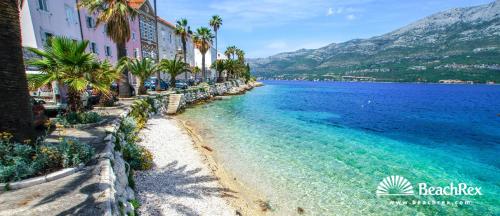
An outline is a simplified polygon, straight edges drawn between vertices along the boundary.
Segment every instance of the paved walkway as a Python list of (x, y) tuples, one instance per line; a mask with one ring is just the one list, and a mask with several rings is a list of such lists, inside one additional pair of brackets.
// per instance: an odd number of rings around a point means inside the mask
[(203, 160), (201, 155), (195, 147), (191, 138), (187, 133), (178, 126), (175, 120), (161, 117), (157, 117), (149, 120), (147, 126), (141, 133), (142, 142), (140, 144), (144, 146), (153, 153), (155, 166), (152, 170), (145, 171), (136, 173), (136, 189), (137, 195), (142, 205), (140, 209), (141, 215), (164, 215), (173, 216), (177, 215), (190, 216), (196, 216), (200, 215), (207, 216), (230, 216), (235, 215), (236, 211), (221, 197), (233, 195), (235, 192), (220, 186), (216, 178), (211, 172), (208, 166)]
[[(105, 128), (108, 123), (117, 118), (124, 108), (117, 109), (107, 109), (99, 112), (105, 115), (108, 120), (104, 125), (83, 130), (75, 129), (64, 129), (60, 131), (54, 131), (48, 138), (55, 141), (59, 137), (68, 137), (75, 138), (88, 143), (96, 148), (96, 156), (84, 169), (72, 175), (57, 180), (34, 186), (17, 190), (4, 192), (0, 192), (0, 215), (42, 215), (46, 216), (51, 215), (103, 215), (104, 204), (102, 197), (103, 192), (108, 186), (99, 184), (100, 175), (99, 158), (105, 146), (103, 140), (105, 136)], [(132, 101), (125, 101), (124, 103), (128, 105)]]

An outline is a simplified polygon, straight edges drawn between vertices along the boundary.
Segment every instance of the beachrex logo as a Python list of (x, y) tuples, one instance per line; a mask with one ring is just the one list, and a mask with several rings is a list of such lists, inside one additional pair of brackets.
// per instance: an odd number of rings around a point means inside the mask
[(414, 193), (413, 188), (410, 182), (405, 178), (401, 176), (391, 176), (384, 178), (379, 184), (376, 192), (377, 196), (384, 196), (397, 195), (406, 196), (413, 195)]
[[(451, 183), (448, 185), (443, 187), (437, 186), (430, 186), (426, 183), (418, 183), (418, 191), (419, 195), (424, 196), (458, 196), (462, 195), (469, 196), (482, 195), (481, 187), (475, 187), (469, 186), (465, 183), (461, 183), (457, 184)], [(376, 191), (376, 196), (405, 196), (414, 195), (413, 187), (411, 183), (405, 178), (401, 176), (390, 176), (383, 179), (379, 184)]]

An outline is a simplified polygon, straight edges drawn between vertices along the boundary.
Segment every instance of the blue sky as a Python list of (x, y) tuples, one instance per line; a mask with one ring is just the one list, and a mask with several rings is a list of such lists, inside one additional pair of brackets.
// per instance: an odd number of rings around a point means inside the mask
[(217, 14), (223, 18), (223, 25), (219, 33), (219, 50), (231, 45), (235, 45), (246, 51), (248, 57), (265, 57), (282, 52), (295, 50), (303, 48), (318, 48), (334, 42), (336, 43), (358, 38), (366, 38), (386, 33), (434, 13), (452, 8), (478, 5), (491, 2), (494, 0), (158, 0), (158, 15), (172, 22), (180, 18), (187, 18), (192, 28), (208, 25), (208, 21), (212, 15)]

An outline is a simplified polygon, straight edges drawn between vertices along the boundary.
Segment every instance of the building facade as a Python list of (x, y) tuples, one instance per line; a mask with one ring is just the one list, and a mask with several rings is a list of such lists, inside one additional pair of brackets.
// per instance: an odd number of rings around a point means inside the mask
[(156, 61), (157, 59), (158, 48), (157, 43), (157, 37), (156, 30), (155, 17), (154, 10), (149, 1), (145, 0), (141, 1), (139, 0), (135, 0), (130, 2), (134, 2), (130, 6), (136, 10), (137, 10), (138, 14), (137, 18), (139, 22), (139, 31), (140, 35), (139, 35), (141, 46), (141, 57), (146, 58), (150, 58)]
[(79, 14), (81, 26), (81, 31), (82, 39), (89, 41), (87, 52), (93, 53), (102, 61), (107, 60), (114, 64), (117, 62), (117, 48), (115, 43), (108, 37), (105, 28), (107, 26), (103, 25), (96, 26), (97, 15), (93, 13), (90, 13), (86, 8), (82, 8), (79, 10)]
[(76, 40), (81, 40), (82, 37), (80, 28), (80, 24), (76, 2), (75, 0), (26, 0), (21, 9), (21, 22), (22, 44), (23, 47), (43, 48), (51, 37), (56, 36), (64, 36)]

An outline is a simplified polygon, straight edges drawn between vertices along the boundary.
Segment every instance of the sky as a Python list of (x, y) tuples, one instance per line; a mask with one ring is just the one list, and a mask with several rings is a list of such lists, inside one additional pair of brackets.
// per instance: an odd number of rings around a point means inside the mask
[(246, 51), (246, 56), (251, 58), (266, 57), (283, 52), (293, 51), (304, 48), (308, 49), (319, 48), (332, 43), (337, 43), (360, 38), (367, 38), (390, 32), (434, 13), (453, 8), (479, 5), (489, 3), (494, 0), (158, 0), (158, 16), (172, 22), (181, 18), (187, 18), (192, 30), (202, 26), (208, 26), (208, 22), (212, 15), (222, 16), (223, 24), (218, 34), (218, 44), (219, 50), (224, 50), (226, 46), (234, 45)]

